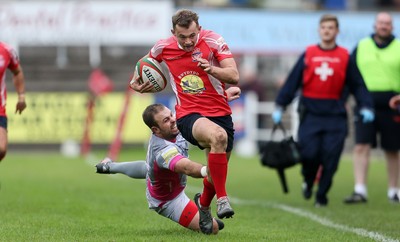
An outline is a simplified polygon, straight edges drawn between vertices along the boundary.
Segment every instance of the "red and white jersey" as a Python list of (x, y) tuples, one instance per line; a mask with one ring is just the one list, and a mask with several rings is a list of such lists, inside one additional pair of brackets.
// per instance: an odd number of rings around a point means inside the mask
[(220, 62), (226, 58), (232, 58), (233, 56), (228, 46), (224, 40), (220, 35), (208, 30), (201, 30), (198, 37), (198, 40), (193, 51), (189, 52), (184, 51), (179, 45), (175, 36), (170, 37), (159, 41), (154, 45), (150, 52), (150, 56), (160, 62), (163, 62), (165, 67), (168, 68), (170, 83), (178, 101), (175, 107), (177, 119), (192, 113), (198, 113), (204, 116), (212, 117), (230, 115), (231, 110), (228, 104), (225, 92), (225, 84), (206, 72), (201, 68), (197, 66), (197, 59), (202, 58), (207, 59), (212, 66), (220, 66)]
[(338, 46), (331, 50), (323, 50), (317, 44), (307, 47), (304, 58), (305, 68), (303, 74), (303, 95), (308, 98), (331, 99), (340, 99), (346, 79), (346, 73), (349, 61), (349, 54), (346, 48)]
[(0, 42), (0, 79), (1, 77), (0, 84), (0, 116), (6, 116), (6, 100), (7, 96), (6, 85), (6, 72), (7, 68), (11, 70), (16, 69), (19, 65), (19, 60), (18, 56), (16, 52), (13, 48), (2, 42)]

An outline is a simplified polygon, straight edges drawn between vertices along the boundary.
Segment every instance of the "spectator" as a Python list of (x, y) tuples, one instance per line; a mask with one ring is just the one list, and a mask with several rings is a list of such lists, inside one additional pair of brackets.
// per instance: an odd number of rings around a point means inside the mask
[(355, 183), (353, 194), (343, 200), (345, 204), (363, 203), (367, 202), (367, 176), (369, 164), (371, 148), (377, 147), (377, 137), (379, 134), (380, 146), (384, 152), (387, 163), (388, 181), (388, 188), (387, 195), (390, 201), (399, 203), (399, 189), (398, 185), (399, 181), (400, 163), (399, 155), (400, 143), (400, 121), (397, 114), (388, 105), (391, 98), (400, 92), (400, 41), (394, 37), (392, 33), (393, 29), (392, 18), (390, 14), (385, 12), (379, 12), (376, 17), (374, 26), (375, 32), (370, 36), (361, 40), (353, 52), (352, 57), (356, 61), (357, 65), (360, 70), (366, 85), (372, 96), (376, 115), (375, 122), (366, 124), (360, 121), (360, 117), (356, 116), (355, 125), (355, 146), (353, 152), (354, 171)]

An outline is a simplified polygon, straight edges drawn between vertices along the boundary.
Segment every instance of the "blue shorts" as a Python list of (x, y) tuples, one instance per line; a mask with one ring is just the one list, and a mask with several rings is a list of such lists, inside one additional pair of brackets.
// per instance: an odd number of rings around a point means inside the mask
[[(363, 123), (362, 118), (357, 109), (356, 109), (354, 114), (355, 120), (355, 140), (356, 144), (370, 144), (375, 149), (378, 145), (378, 140), (381, 148), (386, 151), (396, 151), (400, 150), (400, 114), (393, 110), (387, 109), (383, 110), (375, 109), (375, 120), (371, 123)], [(378, 136), (379, 134), (379, 140), (377, 136)]]
[[(177, 120), (177, 125), (183, 137), (189, 142), (194, 145), (199, 147), (201, 149), (205, 149), (205, 147), (202, 147), (193, 136), (192, 129), (194, 124), (197, 119), (204, 117), (197, 113), (192, 113)], [(221, 127), (227, 132), (228, 140), (227, 149), (226, 147), (226, 152), (232, 151), (233, 147), (234, 135), (234, 131), (232, 118), (229, 114), (228, 116), (212, 117), (206, 117), (207, 118)]]
[(7, 117), (3, 116), (0, 116), (0, 127), (2, 127), (7, 130)]

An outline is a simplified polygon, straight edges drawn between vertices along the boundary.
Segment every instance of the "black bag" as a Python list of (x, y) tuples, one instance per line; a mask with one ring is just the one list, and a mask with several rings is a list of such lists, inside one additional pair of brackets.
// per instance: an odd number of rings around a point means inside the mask
[[(261, 145), (260, 150), (260, 156), (262, 165), (270, 168), (277, 169), (278, 173), (283, 189), (284, 193), (288, 193), (288, 189), (284, 172), (285, 169), (293, 166), (300, 163), (300, 155), (297, 142), (293, 138), (292, 136), (288, 137), (286, 135), (286, 131), (282, 124), (280, 123), (274, 125), (271, 135), (270, 140)], [(284, 139), (280, 141), (274, 141), (273, 136), (275, 132), (278, 128), (282, 131), (284, 135)]]

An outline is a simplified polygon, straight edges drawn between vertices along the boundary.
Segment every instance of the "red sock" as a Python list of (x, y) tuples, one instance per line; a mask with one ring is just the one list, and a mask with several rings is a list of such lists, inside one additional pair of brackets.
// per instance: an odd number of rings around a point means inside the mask
[(203, 179), (203, 183), (204, 187), (203, 186), (203, 191), (200, 198), (200, 205), (203, 207), (208, 207), (210, 206), (214, 196), (216, 195), (215, 190), (213, 184), (208, 181), (207, 177)]
[(214, 186), (216, 193), (217, 198), (224, 197), (222, 196), (227, 196), (226, 188), (225, 187), (227, 175), (228, 163), (226, 153), (209, 153), (208, 158), (208, 166), (209, 170)]

